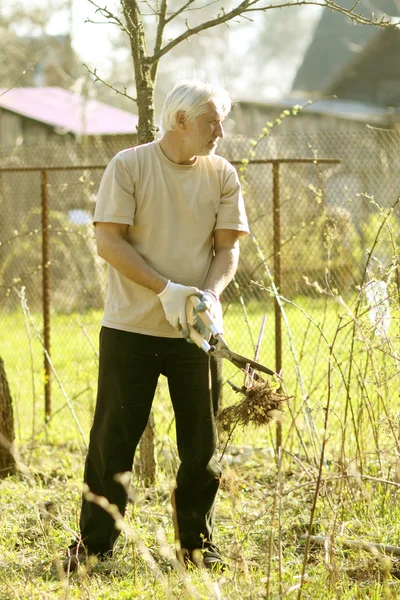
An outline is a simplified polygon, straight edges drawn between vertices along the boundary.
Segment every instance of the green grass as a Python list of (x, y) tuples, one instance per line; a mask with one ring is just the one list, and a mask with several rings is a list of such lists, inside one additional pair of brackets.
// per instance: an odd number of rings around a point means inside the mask
[[(232, 567), (223, 577), (190, 571), (186, 581), (171, 566), (165, 553), (172, 548), (173, 536), (169, 501), (177, 465), (174, 424), (165, 382), (161, 378), (154, 405), (157, 432), (158, 478), (155, 486), (146, 490), (138, 476), (134, 478), (126, 522), (135, 533), (135, 541), (129, 533), (120, 535), (114, 559), (80, 572), (67, 580), (61, 575), (59, 561), (77, 527), (84, 455), (83, 443), (63, 392), (53, 375), (52, 380), (52, 419), (44, 426), (43, 363), (41, 344), (30, 326), (31, 346), (22, 314), (2, 314), (3, 333), (0, 354), (4, 360), (13, 399), (17, 450), (27, 470), (0, 483), (1, 506), (0, 535), (0, 599), (62, 598), (121, 599), (140, 598), (205, 598), (260, 599), (297, 598), (304, 558), (304, 538), (310, 523), (315, 498), (326, 407), (330, 403), (325, 451), (311, 531), (313, 535), (329, 536), (333, 545), (309, 550), (301, 598), (379, 599), (400, 597), (400, 587), (395, 576), (400, 570), (395, 558), (389, 563), (379, 555), (344, 547), (342, 540), (360, 540), (390, 545), (399, 545), (400, 517), (397, 499), (400, 474), (399, 456), (398, 309), (393, 302), (389, 341), (382, 343), (371, 331), (367, 313), (358, 319), (354, 328), (352, 313), (332, 298), (327, 303), (322, 296), (315, 299), (300, 298), (285, 307), (291, 335), (283, 324), (283, 378), (285, 392), (291, 396), (281, 420), (284, 447), (279, 465), (274, 452), (276, 427), (236, 430), (223, 458), (224, 474), (218, 502), (216, 540)], [(95, 402), (97, 370), (96, 348), (101, 313), (93, 312), (82, 315), (52, 315), (51, 358), (64, 390), (75, 411), (87, 441)], [(275, 367), (273, 303), (267, 292), (264, 304), (247, 304), (247, 323), (240, 304), (230, 306), (225, 315), (226, 339), (233, 350), (252, 357), (263, 314), (268, 315), (259, 361)], [(242, 385), (242, 374), (225, 360), (224, 377)], [(150, 550), (155, 562), (152, 570), (145, 562), (138, 539)], [(238, 398), (226, 383), (224, 387), (224, 406), (235, 402)], [(32, 316), (40, 331), (40, 316)]]

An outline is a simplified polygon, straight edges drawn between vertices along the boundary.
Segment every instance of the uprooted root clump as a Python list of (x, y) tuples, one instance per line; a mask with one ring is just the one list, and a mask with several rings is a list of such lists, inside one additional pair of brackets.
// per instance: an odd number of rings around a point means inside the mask
[(271, 382), (262, 380), (258, 380), (250, 387), (245, 385), (237, 391), (242, 395), (242, 400), (235, 404), (224, 409), (219, 413), (218, 418), (219, 424), (223, 431), (230, 431), (233, 426), (245, 426), (251, 424), (258, 426), (265, 426), (272, 420), (277, 420), (279, 414), (283, 409), (283, 403), (287, 401), (288, 397), (283, 394), (278, 392), (276, 386)]

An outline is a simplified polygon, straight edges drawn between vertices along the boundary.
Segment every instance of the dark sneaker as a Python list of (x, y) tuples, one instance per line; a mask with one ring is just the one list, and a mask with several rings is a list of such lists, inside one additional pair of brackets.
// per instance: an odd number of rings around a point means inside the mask
[(76, 571), (81, 565), (86, 565), (88, 560), (89, 556), (87, 552), (84, 548), (80, 546), (70, 547), (67, 550), (66, 556), (63, 561), (63, 569), (66, 574), (71, 573)]
[(214, 544), (210, 544), (201, 549), (193, 549), (191, 550), (183, 549), (182, 554), (184, 566), (189, 568), (193, 566), (200, 568), (223, 572), (228, 567), (227, 563), (223, 560), (219, 550)]
[(228, 564), (223, 559), (218, 548), (214, 544), (210, 544), (202, 550), (202, 559), (206, 568), (208, 569), (222, 571), (226, 570), (228, 568)]
[(86, 566), (92, 561), (98, 560), (103, 561), (112, 556), (112, 551), (100, 553), (94, 553), (88, 552), (81, 544), (76, 546), (72, 546), (67, 549), (67, 553), (65, 558), (63, 561), (63, 568), (64, 572), (68, 574), (76, 571), (81, 566)]

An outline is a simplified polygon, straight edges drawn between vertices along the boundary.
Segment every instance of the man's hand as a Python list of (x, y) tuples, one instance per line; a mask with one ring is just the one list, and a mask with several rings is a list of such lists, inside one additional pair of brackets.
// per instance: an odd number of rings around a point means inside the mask
[(199, 295), (199, 289), (195, 287), (178, 284), (174, 283), (169, 280), (165, 288), (158, 296), (162, 304), (166, 318), (171, 325), (176, 329), (180, 331), (187, 331), (186, 306), (187, 297), (193, 294)]
[(222, 307), (217, 294), (212, 290), (206, 289), (200, 297), (200, 304), (196, 307), (194, 312), (198, 314), (194, 327), (205, 337), (203, 334), (203, 330), (207, 331), (198, 313), (202, 312), (207, 310), (210, 314), (213, 322), (219, 333), (223, 334), (223, 318)]
[[(192, 324), (193, 328), (209, 343), (212, 334), (201, 318), (200, 313), (207, 310), (209, 312), (213, 322), (217, 329), (218, 333), (223, 333), (223, 321), (222, 308), (217, 295), (213, 290), (206, 290), (196, 294), (201, 302), (194, 308), (193, 314), (194, 320)], [(181, 333), (188, 343), (194, 343), (191, 339), (189, 330), (185, 330)]]

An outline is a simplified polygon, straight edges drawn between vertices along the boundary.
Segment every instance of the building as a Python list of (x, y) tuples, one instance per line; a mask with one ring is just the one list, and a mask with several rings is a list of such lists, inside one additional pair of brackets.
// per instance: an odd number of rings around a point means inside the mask
[[(400, 122), (400, 64), (398, 60), (400, 53), (400, 29), (396, 27), (381, 27), (356, 24), (336, 11), (322, 10), (321, 17), (294, 81), (292, 92), (289, 96), (268, 102), (240, 101), (234, 108), (229, 126), (229, 132), (241, 135), (259, 135), (269, 122), (274, 122), (274, 133), (312, 132), (325, 131), (361, 131), (368, 127), (388, 129), (398, 129)], [(399, 5), (392, 0), (381, 0), (379, 9), (393, 16), (400, 16)], [(347, 0), (346, 8), (350, 8), (355, 2)], [(366, 8), (361, 0), (359, 9)], [(303, 107), (293, 112), (295, 106)]]
[(86, 138), (105, 139), (109, 140), (116, 137), (123, 143), (123, 137), (127, 138), (127, 144), (131, 146), (135, 139), (138, 120), (137, 115), (108, 105), (93, 99), (89, 99), (59, 87), (21, 87), (7, 90), (0, 89), (0, 146), (9, 148), (25, 144), (41, 144), (60, 141), (64, 138), (70, 141)]
[(232, 135), (251, 136), (259, 136), (266, 127), (274, 134), (281, 134), (348, 131), (355, 132), (364, 130), (368, 126), (388, 129), (397, 128), (400, 124), (400, 113), (392, 107), (381, 106), (366, 102), (342, 98), (322, 98), (310, 102), (300, 97), (287, 97), (267, 102), (260, 102), (240, 101), (235, 104), (226, 126), (226, 132)]
[[(371, 40), (376, 37), (380, 29), (375, 26), (364, 25), (354, 22), (337, 11), (325, 9), (321, 11), (321, 17), (315, 28), (314, 32), (292, 85), (292, 91), (294, 95), (303, 95), (315, 97), (319, 95), (323, 95), (326, 89), (331, 83), (351, 61), (361, 55)], [(373, 9), (377, 18), (384, 14), (394, 17), (400, 17), (399, 3), (395, 0), (382, 0), (372, 3), (368, 0), (361, 0), (357, 6), (357, 11), (368, 16)], [(342, 0), (340, 4), (344, 8), (349, 9), (355, 5), (354, 0)]]
[(384, 107), (400, 107), (400, 28), (386, 28), (376, 31), (362, 52), (356, 55), (339, 71), (326, 88), (325, 95), (329, 96), (334, 95), (339, 98), (357, 102), (365, 102)]

